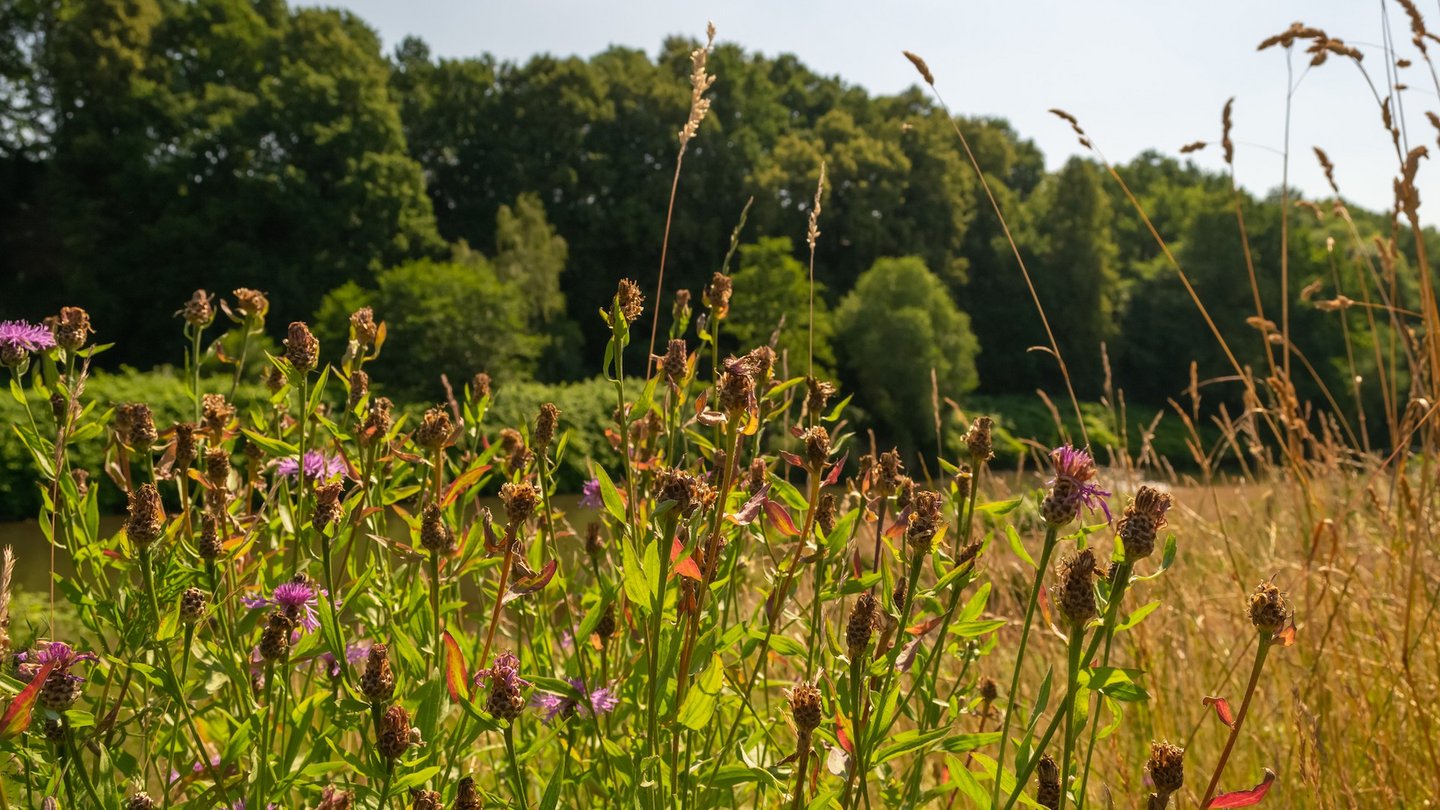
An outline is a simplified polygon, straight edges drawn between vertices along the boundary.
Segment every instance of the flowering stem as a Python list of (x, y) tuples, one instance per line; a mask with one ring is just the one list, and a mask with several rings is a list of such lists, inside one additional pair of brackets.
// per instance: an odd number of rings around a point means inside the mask
[(1273, 643), (1273, 636), (1262, 631), (1259, 637), (1259, 643), (1255, 659), (1241, 704), (1232, 726), (1230, 734), (1219, 758), (1199, 807), (1206, 808), (1215, 794), (1220, 780), (1249, 709), (1268, 652)]
[(791, 806), (792, 810), (800, 810), (804, 807), (805, 789), (805, 780), (808, 762), (811, 751), (811, 743), (810, 736), (808, 732), (801, 734), (797, 747), (797, 761), (795, 770), (796, 778), (793, 798)]
[(198, 425), (201, 418), (200, 370), (201, 348), (201, 334), (204, 327), (196, 326), (191, 326), (187, 328), (191, 335), (191, 394), (193, 402), (194, 420)]
[[(295, 527), (296, 541), (291, 548), (291, 568), (295, 567), (298, 561), (300, 539), (304, 533), (305, 520), (304, 513), (306, 495), (309, 481), (306, 469), (306, 428), (309, 393), (308, 372), (300, 371), (300, 404), (298, 424), (298, 465), (297, 484), (298, 490)], [(320, 465), (323, 473), (324, 462), (323, 458)]]
[(672, 511), (665, 519), (661, 534), (656, 540), (658, 564), (650, 622), (649, 645), (649, 672), (647, 718), (648, 724), (647, 749), (651, 754), (655, 751), (659, 741), (659, 696), (660, 682), (664, 679), (660, 667), (660, 640), (663, 624), (669, 568), (670, 546), (678, 524), (678, 516)]
[[(1132, 563), (1122, 562), (1117, 564), (1113, 590), (1107, 603), (1107, 608), (1103, 628), (1099, 631), (1103, 640), (1103, 650), (1099, 665), (1103, 668), (1108, 666), (1121, 602), (1128, 587), (1132, 569)], [(1099, 724), (1091, 722), (1084, 765), (1081, 771), (1078, 804), (1083, 806)], [(1091, 656), (1096, 644), (1092, 640), (1091, 649)]]
[[(879, 694), (880, 705), (884, 707), (886, 697), (895, 677), (898, 656), (903, 652), (903, 639), (917, 589), (918, 581), (926, 555), (917, 553), (913, 555), (894, 644), (891, 652), (887, 654), (889, 661)], [(869, 795), (866, 791), (869, 765), (872, 743), (879, 742), (879, 737), (887, 733), (890, 726), (899, 715), (898, 710), (884, 729), (878, 726), (867, 733), (866, 737), (856, 740), (857, 752), (860, 762), (860, 777), (862, 781), (862, 795)]]
[[(1078, 690), (1079, 673), (1082, 665), (1081, 654), (1085, 636), (1083, 625), (1072, 626), (1067, 653), (1067, 690), (1061, 709), (1064, 720), (1064, 733), (1062, 750), (1059, 810), (1064, 810), (1069, 792), (1069, 777), (1075, 739), (1074, 726), (1074, 705)], [(1077, 805), (1083, 805), (1083, 798), (1077, 800)]]
[(139, 548), (139, 559), (142, 571), (143, 582), (154, 617), (157, 632), (161, 622), (161, 614), (153, 581), (152, 561), (148, 545)]
[(1001, 777), (1004, 767), (1004, 758), (1020, 680), (1026, 649), (1041, 586), (1056, 544), (1057, 527), (1049, 526), (1047, 531), (1027, 604), (1009, 690), (1007, 694), (1006, 705), (996, 761), (996, 772), (992, 788), (992, 806), (999, 804), (1001, 789)]
[(513, 740), (513, 722), (505, 726), (503, 734), (509, 766), (510, 774), (514, 782), (516, 800), (521, 810), (528, 810), (528, 800), (519, 768)]
[(489, 660), (489, 653), (499, 620), (509, 573), (513, 564), (515, 537), (515, 527), (513, 523), (507, 526), (504, 540), (505, 550), (497, 588), (496, 599), (482, 652), (479, 665), (484, 666)]
[(443, 628), (441, 622), (440, 602), (442, 586), (440, 578), (440, 550), (431, 551), (430, 559), (431, 589), (431, 603), (434, 633), (434, 641), (432, 651), (433, 658), (432, 663), (439, 663), (443, 669), (441, 658)]

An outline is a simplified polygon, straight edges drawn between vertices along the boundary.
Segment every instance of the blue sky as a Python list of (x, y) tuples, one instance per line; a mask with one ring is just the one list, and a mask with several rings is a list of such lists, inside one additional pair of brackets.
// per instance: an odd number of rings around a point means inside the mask
[[(407, 34), (423, 37), (438, 56), (461, 57), (487, 52), (517, 62), (537, 53), (589, 56), (614, 43), (656, 52), (664, 36), (678, 33), (701, 37), (707, 20), (714, 20), (721, 39), (769, 54), (792, 52), (816, 70), (885, 94), (915, 83), (917, 77), (899, 51), (909, 48), (926, 58), (954, 112), (1002, 116), (1039, 144), (1052, 168), (1081, 150), (1066, 125), (1045, 112), (1055, 106), (1075, 114), (1109, 158), (1119, 163), (1150, 147), (1171, 153), (1192, 140), (1218, 140), (1220, 110), (1228, 96), (1235, 96), (1237, 168), (1242, 185), (1263, 193), (1281, 182), (1286, 80), (1285, 54), (1277, 48), (1257, 53), (1256, 44), (1299, 19), (1364, 51), (1366, 70), (1384, 88), (1382, 0), (923, 0), (906, 3), (758, 0), (704, 4), (686, 1), (598, 2), (591, 0), (539, 0), (501, 3), (460, 0), (348, 0), (322, 3), (349, 8), (378, 29), (388, 50)], [(1336, 59), (1304, 76), (1293, 99), (1291, 181), (1311, 197), (1328, 193), (1310, 146), (1324, 147), (1337, 165), (1337, 179), (1346, 198), (1375, 209), (1389, 206), (1396, 160), (1366, 81), (1351, 63)], [(1435, 131), (1423, 118), (1424, 109), (1440, 111), (1434, 85), (1422, 65), (1404, 70), (1406, 117), (1412, 142), (1435, 145)], [(1440, 189), (1433, 166), (1421, 173), (1422, 212), (1430, 224), (1440, 222)], [(1395, 38), (1410, 56), (1408, 21), (1392, 0), (1386, 8)], [(1440, 29), (1440, 0), (1417, 0), (1434, 29)], [(1195, 156), (1201, 165), (1220, 167), (1218, 148)], [(1304, 72), (1309, 57), (1294, 55), (1296, 78)]]

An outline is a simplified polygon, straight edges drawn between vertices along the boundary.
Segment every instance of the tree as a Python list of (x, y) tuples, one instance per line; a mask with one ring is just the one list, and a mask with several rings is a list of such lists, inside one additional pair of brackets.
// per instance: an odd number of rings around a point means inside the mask
[(932, 369), (940, 397), (957, 397), (975, 388), (978, 381), (974, 360), (979, 350), (968, 316), (955, 306), (942, 283), (918, 257), (882, 258), (860, 276), (854, 290), (846, 295), (836, 313), (837, 333), (858, 401), (862, 401), (898, 444), (910, 447), (933, 441), (933, 406)]
[[(734, 291), (731, 310), (722, 327), (735, 337), (743, 351), (768, 342), (779, 329), (779, 337), (774, 347), (778, 354), (787, 358), (791, 376), (806, 373), (811, 338), (809, 313), (810, 293), (807, 268), (793, 256), (793, 244), (788, 237), (766, 237), (753, 244), (741, 245), (739, 252), (739, 269), (733, 276)], [(835, 328), (824, 297), (824, 286), (817, 282), (815, 293), (815, 313), (813, 338), (815, 375), (823, 379), (832, 378), (835, 360), (831, 344)]]

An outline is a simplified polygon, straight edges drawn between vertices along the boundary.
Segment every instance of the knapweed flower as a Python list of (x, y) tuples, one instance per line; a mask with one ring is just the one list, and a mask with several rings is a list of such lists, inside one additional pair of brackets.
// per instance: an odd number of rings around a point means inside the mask
[(994, 459), (992, 434), (993, 428), (993, 419), (988, 416), (980, 416), (975, 419), (965, 436), (965, 442), (972, 461), (977, 466)]
[(316, 500), (315, 509), (312, 519), (312, 526), (319, 532), (324, 533), (328, 527), (339, 522), (343, 517), (344, 511), (340, 501), (343, 493), (343, 483), (338, 480), (315, 487)]
[(269, 302), (265, 294), (259, 291), (248, 288), (239, 288), (232, 291), (232, 295), (236, 298), (235, 309), (241, 317), (246, 319), (256, 316), (263, 316), (268, 312)]
[(284, 342), (286, 349), (285, 355), (295, 369), (303, 373), (313, 369), (318, 362), (319, 342), (313, 335), (307, 324), (297, 321), (290, 324), (288, 330), (288, 335)]
[(818, 417), (823, 414), (828, 404), (829, 399), (837, 392), (837, 387), (833, 384), (810, 375), (806, 380), (807, 388), (807, 394), (805, 408), (806, 413), (812, 416)]
[(820, 690), (812, 682), (803, 682), (786, 692), (793, 720), (801, 740), (808, 740), (812, 731), (820, 725), (824, 715), (823, 699)]
[(444, 810), (443, 802), (438, 791), (419, 788), (411, 788), (410, 792), (411, 800), (410, 810)]
[(1283, 633), (1293, 618), (1293, 610), (1287, 597), (1277, 586), (1270, 582), (1262, 582), (1252, 593), (1249, 603), (1249, 616), (1254, 626), (1264, 635), (1274, 636)]
[(546, 692), (538, 692), (531, 698), (531, 705), (541, 711), (545, 723), (549, 724), (559, 717), (567, 719), (580, 710), (590, 717), (590, 709), (593, 705), (595, 715), (605, 714), (613, 710), (619, 702), (609, 685), (590, 691), (579, 678), (567, 678), (568, 682), (580, 693), (581, 697), (564, 697)]
[(942, 496), (936, 491), (922, 490), (914, 494), (911, 512), (909, 516), (906, 531), (906, 538), (913, 553), (923, 556), (930, 553), (933, 547), (935, 535), (945, 523), (941, 512)]
[(727, 316), (733, 291), (733, 282), (731, 278), (717, 271), (712, 277), (711, 283), (702, 291), (702, 302), (714, 311), (715, 320), (722, 320)]
[(603, 498), (601, 492), (601, 486), (598, 478), (591, 478), (583, 483), (581, 497), (579, 502), (580, 508), (591, 509), (599, 509), (603, 507)]
[[(343, 457), (327, 455), (318, 450), (312, 450), (305, 453), (303, 466), (305, 479), (313, 481), (318, 480), (329, 480), (340, 476), (347, 470)], [(298, 459), (287, 457), (276, 462), (275, 469), (278, 474), (294, 479), (300, 474), (301, 465)]]
[(1151, 753), (1146, 768), (1155, 789), (1149, 801), (1149, 810), (1164, 810), (1168, 803), (1169, 797), (1183, 786), (1184, 776), (1184, 749), (1167, 742), (1152, 742)]
[(359, 687), (362, 694), (373, 703), (384, 703), (392, 698), (395, 687), (395, 678), (388, 657), (388, 647), (384, 644), (374, 644), (368, 649), (366, 666), (359, 680)]
[(153, 798), (146, 792), (142, 790), (130, 795), (126, 800), (124, 806), (125, 810), (152, 810), (157, 806)]
[(363, 307), (350, 314), (350, 324), (352, 337), (360, 347), (368, 348), (374, 345), (378, 337), (379, 327), (374, 318), (373, 309), (369, 307)]
[(473, 377), (471, 383), (471, 395), (474, 401), (482, 400), (491, 396), (492, 390), (492, 380), (488, 373), (482, 372), (477, 372)]
[(860, 661), (867, 649), (877, 621), (879, 606), (878, 601), (873, 594), (866, 592), (860, 594), (853, 606), (847, 622), (846, 632), (847, 650), (852, 662)]
[(158, 438), (158, 433), (151, 408), (146, 403), (125, 403), (115, 410), (114, 425), (121, 440), (128, 446), (137, 450), (144, 450), (150, 448)]
[(556, 405), (547, 402), (541, 405), (535, 421), (534, 430), (532, 435), (534, 446), (538, 448), (543, 452), (550, 444), (554, 437), (561, 412)]
[(183, 317), (187, 324), (203, 327), (209, 325), (214, 317), (213, 295), (209, 294), (203, 289), (198, 289), (180, 310), (174, 314)]
[(202, 590), (191, 586), (183, 592), (180, 601), (179, 615), (182, 622), (187, 625), (194, 625), (203, 617), (208, 606), (208, 595)]
[(1170, 495), (1148, 486), (1141, 486), (1116, 526), (1124, 548), (1126, 561), (1131, 562), (1148, 557), (1153, 553), (1158, 531), (1167, 525), (1166, 514), (1173, 502)]
[[(366, 659), (370, 646), (362, 643), (351, 643), (346, 645), (345, 652), (346, 665), (353, 666)], [(326, 651), (320, 655), (320, 660), (325, 664), (328, 674), (333, 678), (339, 678), (342, 673), (342, 666), (332, 653)]]
[(615, 300), (615, 307), (625, 319), (627, 323), (635, 323), (643, 313), (644, 297), (636, 283), (629, 279), (622, 279), (618, 285)]
[(1037, 765), (1035, 770), (1037, 782), (1036, 797), (1037, 804), (1050, 810), (1055, 810), (1059, 807), (1061, 795), (1060, 774), (1058, 765), (1053, 757), (1047, 753), (1042, 756)]
[(531, 484), (527, 482), (507, 482), (501, 486), (500, 497), (506, 508), (507, 523), (511, 527), (518, 527), (530, 518), (540, 500), (540, 495), (537, 489)]
[(55, 343), (70, 352), (77, 351), (83, 347), (88, 337), (93, 331), (88, 313), (80, 307), (62, 307), (59, 314), (45, 318), (45, 325), (50, 328)]
[(216, 393), (207, 393), (202, 396), (202, 409), (203, 419), (206, 429), (216, 438), (221, 437), (225, 429), (236, 416), (236, 407), (228, 402), (224, 395)]
[(490, 690), (485, 709), (495, 718), (501, 720), (512, 720), (519, 716), (525, 705), (521, 692), (521, 687), (529, 684), (518, 676), (519, 660), (512, 652), (502, 652), (497, 655), (491, 668), (476, 671), (475, 680), (476, 685), (487, 678), (490, 682)]
[(57, 712), (62, 712), (70, 708), (80, 697), (84, 678), (72, 672), (71, 668), (81, 661), (98, 662), (97, 656), (90, 652), (78, 652), (67, 643), (56, 641), (40, 643), (35, 649), (18, 655), (17, 673), (21, 679), (31, 683), (47, 665), (54, 664), (41, 688), (37, 700), (42, 707)]
[(1098, 510), (1103, 511), (1108, 524), (1111, 516), (1106, 499), (1111, 494), (1093, 483), (1097, 470), (1092, 456), (1087, 452), (1067, 444), (1052, 451), (1050, 455), (1056, 476), (1049, 482), (1050, 489), (1042, 503), (1042, 516), (1051, 527), (1059, 528), (1078, 518), (1082, 505), (1092, 513)]
[(163, 534), (165, 516), (158, 491), (152, 483), (146, 483), (129, 493), (128, 517), (124, 525), (124, 530), (131, 543), (141, 550), (146, 548)]
[(421, 421), (412, 434), (412, 438), (416, 445), (432, 452), (436, 451), (444, 447), (449, 441), (453, 432), (453, 425), (449, 414), (443, 405), (437, 405), (426, 410)]
[(257, 648), (262, 660), (271, 663), (288, 661), (291, 645), (291, 635), (294, 630), (294, 621), (283, 612), (272, 612), (268, 617)]
[(281, 611), (292, 623), (297, 624), (308, 632), (320, 627), (316, 610), (317, 600), (317, 590), (299, 575), (296, 578), (276, 586), (270, 598), (246, 597), (242, 600), (247, 608), (256, 609), (273, 606)]
[(466, 776), (459, 781), (455, 801), (452, 806), (453, 810), (479, 810), (484, 807), (473, 777)]
[(0, 363), (12, 367), (17, 367), (26, 361), (30, 355), (55, 346), (56, 340), (50, 329), (23, 321), (0, 321)]
[(1093, 583), (1098, 563), (1093, 549), (1088, 547), (1062, 560), (1059, 567), (1059, 585), (1055, 588), (1054, 598), (1060, 614), (1072, 627), (1077, 629), (1096, 615), (1097, 607)]
[(391, 705), (381, 719), (376, 746), (382, 757), (392, 760), (400, 758), (413, 743), (413, 731), (408, 712), (400, 705)]

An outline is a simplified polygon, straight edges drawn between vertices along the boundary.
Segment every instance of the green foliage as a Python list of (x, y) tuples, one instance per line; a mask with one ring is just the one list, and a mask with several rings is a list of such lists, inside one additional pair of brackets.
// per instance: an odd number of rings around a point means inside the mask
[(533, 424), (541, 404), (548, 402), (556, 405), (561, 411), (560, 432), (570, 431), (565, 456), (555, 474), (561, 492), (580, 493), (582, 484), (592, 477), (591, 464), (601, 464), (615, 470), (619, 457), (605, 437), (605, 431), (614, 425), (612, 418), (615, 405), (614, 387), (601, 376), (580, 382), (553, 384), (517, 382), (497, 386), (487, 422), (502, 425), (516, 425)]
[[(804, 374), (811, 336), (809, 318), (810, 287), (805, 265), (794, 257), (792, 240), (781, 237), (764, 239), (739, 247), (738, 272), (733, 274), (734, 300), (724, 328), (733, 335), (742, 350), (768, 344), (778, 330), (778, 339), (774, 347), (778, 355), (788, 357), (788, 366), (792, 374)], [(835, 358), (831, 344), (834, 328), (823, 285), (816, 283), (813, 331), (815, 374), (824, 379), (833, 376)]]
[(977, 382), (974, 360), (979, 348), (970, 329), (968, 316), (958, 310), (945, 292), (944, 286), (917, 256), (880, 260), (858, 279), (855, 289), (844, 298), (836, 313), (837, 334), (855, 385), (856, 394), (889, 431), (911, 446), (934, 436), (933, 419), (936, 386), (940, 397), (958, 397), (974, 388)]

